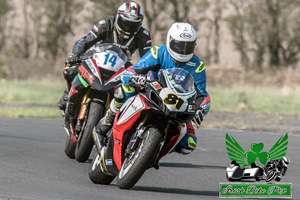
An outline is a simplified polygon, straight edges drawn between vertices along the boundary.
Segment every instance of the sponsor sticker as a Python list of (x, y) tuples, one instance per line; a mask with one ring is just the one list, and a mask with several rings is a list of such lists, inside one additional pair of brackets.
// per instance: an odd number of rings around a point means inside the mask
[(106, 164), (107, 165), (113, 165), (112, 160), (113, 159), (107, 159), (105, 160)]

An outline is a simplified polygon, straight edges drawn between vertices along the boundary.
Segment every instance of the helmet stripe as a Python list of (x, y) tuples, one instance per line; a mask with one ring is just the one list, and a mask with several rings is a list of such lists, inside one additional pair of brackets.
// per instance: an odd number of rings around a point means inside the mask
[(136, 13), (138, 16), (139, 12), (139, 6), (136, 5)]

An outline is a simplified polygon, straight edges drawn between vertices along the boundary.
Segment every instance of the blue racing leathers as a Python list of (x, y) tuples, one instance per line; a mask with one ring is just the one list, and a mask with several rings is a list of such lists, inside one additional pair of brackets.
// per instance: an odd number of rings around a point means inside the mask
[[(147, 74), (149, 80), (155, 80), (160, 69), (177, 68), (181, 68), (186, 70), (193, 76), (196, 87), (197, 94), (196, 101), (197, 108), (202, 110), (205, 115), (209, 112), (210, 106), (210, 99), (209, 95), (206, 90), (206, 77), (205, 66), (203, 62), (194, 54), (192, 58), (188, 62), (184, 63), (179, 63), (177, 66), (174, 62), (173, 59), (168, 52), (166, 45), (152, 47), (134, 66), (128, 68), (122, 79), (123, 85), (116, 90), (120, 90), (116, 93), (120, 94), (122, 89), (123, 95), (116, 95), (118, 96), (122, 96), (122, 98), (117, 98), (115, 97), (114, 104), (116, 108), (120, 108), (125, 101), (138, 93), (137, 87), (132, 87), (127, 85), (130, 77), (133, 73), (142, 74)], [(193, 127), (191, 123), (187, 123), (187, 132), (186, 134), (175, 147), (174, 150), (175, 151), (186, 154), (192, 151), (196, 148), (197, 144), (197, 138)]]
[[(206, 115), (209, 111), (210, 107), (210, 99), (209, 95), (206, 90), (206, 75), (205, 66), (203, 62), (194, 54), (192, 58), (188, 62), (175, 65), (174, 61), (170, 54), (169, 54), (165, 45), (157, 46), (153, 47), (133, 66), (127, 69), (127, 71), (123, 77), (123, 83), (127, 84), (130, 77), (133, 73), (144, 74), (148, 74), (148, 79), (152, 80), (156, 79), (157, 74), (160, 69), (176, 68), (181, 68), (187, 71), (193, 76), (194, 80), (197, 89), (196, 105), (198, 105), (198, 108), (202, 108)], [(126, 98), (122, 101), (125, 102), (129, 98), (126, 93)], [(137, 93), (132, 93), (129, 96), (135, 95)], [(152, 74), (147, 72), (152, 71)]]

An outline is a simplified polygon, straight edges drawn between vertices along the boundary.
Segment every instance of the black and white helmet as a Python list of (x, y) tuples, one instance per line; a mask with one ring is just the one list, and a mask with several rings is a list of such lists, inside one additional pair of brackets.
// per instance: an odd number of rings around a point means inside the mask
[(185, 62), (189, 61), (192, 57), (195, 49), (196, 41), (197, 37), (195, 29), (188, 23), (183, 23), (175, 22), (171, 27), (168, 32), (167, 37), (167, 49), (172, 58), (180, 62)]
[(130, 1), (132, 2), (127, 2), (121, 5), (118, 10), (116, 15), (116, 19), (115, 26), (118, 33), (121, 37), (125, 39), (129, 39), (131, 37), (136, 34), (141, 27), (143, 19), (143, 11), (140, 5), (135, 2)]
[(290, 158), (288, 156), (284, 156), (282, 159), (282, 161), (285, 167), (286, 166), (290, 163)]

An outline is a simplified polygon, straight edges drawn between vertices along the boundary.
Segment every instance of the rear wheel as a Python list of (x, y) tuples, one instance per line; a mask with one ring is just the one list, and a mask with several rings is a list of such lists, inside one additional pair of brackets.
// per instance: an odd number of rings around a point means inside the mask
[(134, 186), (143, 174), (149, 167), (157, 155), (162, 137), (160, 133), (157, 129), (151, 127), (146, 130), (140, 143), (136, 150), (129, 155), (124, 161), (122, 165), (119, 173), (117, 177), (117, 184), (119, 188), (124, 189), (129, 189)]
[(90, 180), (94, 183), (97, 184), (109, 185), (113, 180), (115, 177), (116, 176), (111, 176), (106, 174), (103, 172), (102, 171), (100, 165), (100, 156), (97, 152), (89, 168), (89, 172), (88, 170)]
[(72, 140), (71, 140), (69, 136), (66, 139), (64, 153), (65, 151), (65, 153), (69, 158), (74, 159), (75, 157), (76, 142), (75, 142)]
[(78, 139), (78, 140), (75, 151), (75, 157), (78, 162), (86, 162), (88, 159), (93, 147), (94, 143), (93, 139), (92, 138), (92, 131), (93, 129), (97, 124), (100, 120), (103, 115), (105, 110), (104, 105), (98, 103), (92, 102), (91, 101), (89, 108), (88, 117), (87, 122), (82, 134)]

